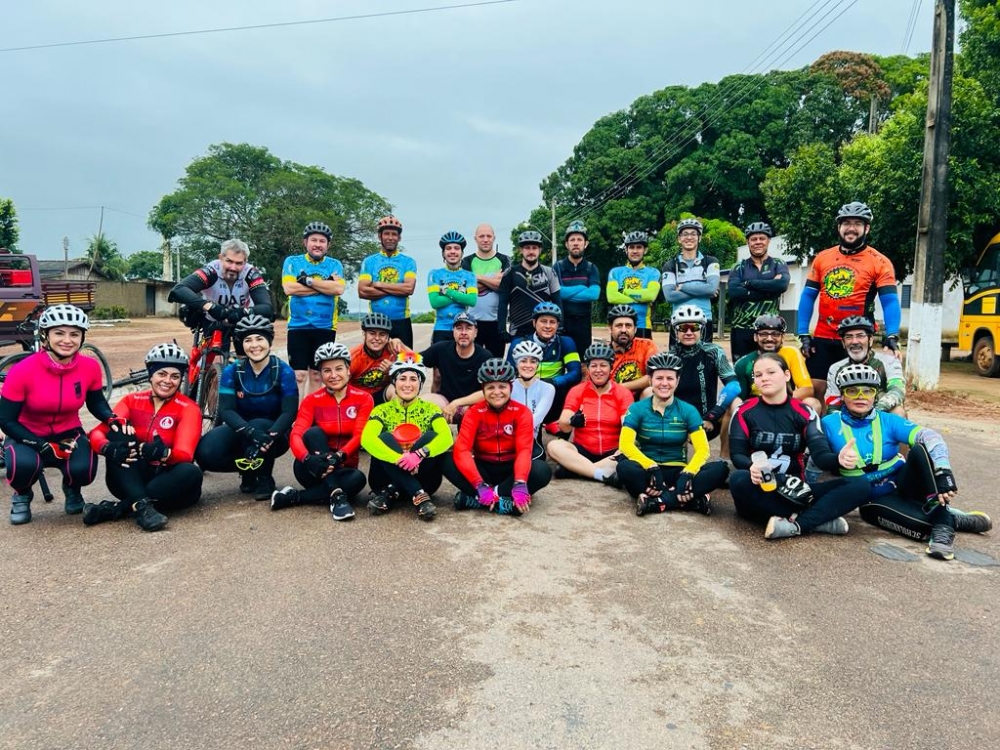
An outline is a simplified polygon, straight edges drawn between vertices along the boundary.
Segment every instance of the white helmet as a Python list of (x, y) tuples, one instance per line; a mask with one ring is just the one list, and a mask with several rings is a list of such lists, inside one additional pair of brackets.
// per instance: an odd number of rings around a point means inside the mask
[(527, 339), (520, 342), (512, 349), (511, 356), (512, 360), (516, 363), (522, 359), (527, 357), (531, 357), (541, 362), (544, 353), (542, 347), (533, 340)]
[(403, 352), (398, 355), (396, 361), (389, 367), (389, 375), (390, 381), (394, 383), (398, 375), (405, 371), (415, 372), (420, 379), (421, 384), (426, 383), (427, 371), (419, 354), (415, 352)]
[(350, 350), (344, 344), (337, 342), (328, 342), (318, 347), (315, 352), (314, 357), (314, 362), (317, 366), (322, 362), (332, 360), (344, 360), (349, 367), (351, 360)]
[(38, 320), (38, 328), (41, 332), (51, 328), (62, 326), (76, 327), (84, 331), (89, 330), (89, 319), (85, 312), (76, 306), (68, 304), (59, 304), (45, 308)]
[(145, 358), (145, 363), (150, 372), (166, 367), (173, 367), (183, 371), (188, 367), (189, 361), (188, 356), (180, 346), (172, 342), (156, 344), (150, 349)]
[(703, 310), (694, 305), (688, 304), (677, 307), (673, 310), (670, 320), (670, 324), (672, 328), (685, 323), (694, 323), (703, 326), (707, 323), (707, 318)]

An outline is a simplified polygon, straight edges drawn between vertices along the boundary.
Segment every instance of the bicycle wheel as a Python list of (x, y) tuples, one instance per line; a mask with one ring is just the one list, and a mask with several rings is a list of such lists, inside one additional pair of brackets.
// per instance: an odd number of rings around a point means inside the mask
[(201, 409), (203, 418), (202, 433), (204, 434), (211, 430), (216, 424), (218, 413), (218, 404), (219, 388), (222, 372), (222, 364), (213, 361), (200, 375), (198, 386), (198, 396), (197, 403)]
[(95, 346), (85, 342), (81, 347), (80, 352), (81, 355), (90, 357), (96, 360), (101, 368), (102, 376), (102, 389), (106, 399), (110, 400), (113, 388), (113, 382), (110, 367), (103, 353)]
[(31, 355), (34, 352), (18, 352), (0, 359), (0, 389), (11, 367)]

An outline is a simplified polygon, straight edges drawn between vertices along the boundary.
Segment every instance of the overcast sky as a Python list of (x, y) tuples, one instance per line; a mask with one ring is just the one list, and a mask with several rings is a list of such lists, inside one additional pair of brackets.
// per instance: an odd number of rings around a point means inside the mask
[[(427, 309), (422, 277), (440, 258), (436, 238), (453, 228), (470, 238), (477, 222), (493, 222), (502, 249), (507, 249), (510, 230), (540, 202), (539, 182), (562, 163), (598, 117), (626, 107), (638, 97), (670, 85), (715, 82), (727, 74), (802, 67), (828, 51), (844, 49), (889, 55), (904, 51), (907, 20), (918, 1), (920, 8), (908, 53), (929, 50), (934, 0), (807, 0), (664, 2), (649, 0), (518, 0), (506, 3), (379, 18), (0, 53), (4, 108), (0, 123), (0, 196), (14, 199), (20, 220), (20, 248), (44, 258), (62, 258), (62, 237), (69, 236), (71, 257), (82, 255), (88, 237), (96, 233), (103, 204), (105, 234), (126, 253), (159, 248), (160, 237), (146, 228), (146, 215), (162, 196), (174, 190), (188, 163), (219, 141), (266, 146), (276, 156), (358, 179), (391, 202), (404, 225), (404, 247), (417, 258), (421, 280), (413, 307)], [(91, 3), (37, 0), (4, 4), (0, 49), (72, 41), (318, 19), (459, 4), (464, 0), (313, 0), (141, 3), (107, 0)], [(755, 58), (807, 12), (815, 17), (763, 67)], [(828, 10), (827, 21), (847, 10), (805, 47), (826, 21), (805, 32)]]

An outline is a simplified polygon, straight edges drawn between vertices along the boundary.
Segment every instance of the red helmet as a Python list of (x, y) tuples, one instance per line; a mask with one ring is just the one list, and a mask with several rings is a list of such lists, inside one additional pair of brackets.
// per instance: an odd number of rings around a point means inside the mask
[(378, 234), (381, 234), (383, 230), (392, 229), (400, 233), (402, 232), (402, 224), (395, 216), (390, 214), (379, 219), (377, 227)]

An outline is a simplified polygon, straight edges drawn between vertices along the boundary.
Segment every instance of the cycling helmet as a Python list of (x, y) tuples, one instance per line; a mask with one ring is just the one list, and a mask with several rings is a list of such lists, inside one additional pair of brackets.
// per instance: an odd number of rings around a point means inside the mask
[(234, 336), (238, 341), (242, 341), (247, 336), (253, 334), (258, 334), (267, 339), (269, 343), (273, 343), (274, 335), (274, 327), (272, 322), (267, 318), (263, 316), (255, 314), (251, 314), (237, 322), (234, 328)]
[(574, 220), (567, 227), (564, 234), (564, 240), (572, 234), (578, 233), (583, 235), (585, 239), (589, 236), (586, 227), (582, 221)]
[(778, 331), (784, 334), (787, 328), (786, 322), (782, 316), (775, 314), (762, 314), (755, 319), (753, 325), (754, 332), (765, 330)]
[(467, 242), (463, 235), (453, 230), (446, 233), (440, 238), (439, 243), (440, 248), (444, 250), (445, 246), (449, 244), (458, 244), (463, 250), (467, 247)]
[(699, 235), (702, 235), (704, 230), (702, 224), (698, 219), (692, 218), (687, 218), (679, 221), (676, 228), (678, 236), (683, 231), (687, 229), (695, 229)]
[(707, 318), (705, 314), (701, 309), (694, 305), (687, 304), (678, 307), (673, 310), (670, 320), (670, 324), (672, 328), (685, 323), (695, 323), (704, 326), (707, 322)]
[(390, 381), (394, 383), (399, 374), (406, 371), (415, 372), (418, 376), (422, 385), (426, 381), (427, 371), (422, 362), (422, 358), (418, 353), (406, 351), (399, 354), (396, 360), (389, 368), (389, 375)]
[(323, 361), (338, 360), (343, 360), (349, 367), (351, 360), (350, 350), (344, 344), (337, 342), (329, 342), (319, 346), (316, 350), (314, 356), (314, 362), (318, 367)]
[(840, 369), (835, 376), (835, 381), (838, 388), (842, 390), (847, 387), (858, 385), (870, 386), (880, 390), (881, 386), (881, 379), (879, 373), (873, 368), (865, 364), (848, 364)]
[(522, 358), (531, 357), (541, 362), (544, 354), (542, 347), (534, 341), (526, 338), (514, 346), (511, 352), (511, 357), (515, 363), (519, 362)]
[(772, 229), (769, 224), (762, 222), (753, 222), (746, 227), (744, 234), (747, 238), (754, 234), (764, 234), (769, 238), (774, 237)]
[(648, 247), (649, 242), (647, 232), (635, 230), (625, 234), (623, 241), (625, 245), (639, 244)]
[(328, 241), (332, 239), (332, 232), (329, 226), (323, 222), (313, 221), (306, 225), (303, 231), (303, 239), (307, 238), (312, 234), (320, 234), (326, 237)]
[(167, 367), (177, 368), (183, 373), (187, 369), (189, 361), (188, 356), (180, 346), (172, 342), (154, 345), (148, 352), (144, 361), (148, 372), (152, 374), (158, 370)]
[(873, 336), (875, 332), (874, 325), (871, 320), (864, 316), (853, 315), (845, 318), (839, 325), (837, 329), (838, 336), (843, 337), (848, 331), (857, 330), (864, 330), (869, 336)]
[(379, 312), (374, 312), (366, 315), (362, 318), (361, 325), (362, 331), (375, 330), (379, 330), (391, 332), (392, 328), (392, 323), (390, 319), (386, 314)]
[(377, 229), (378, 234), (387, 229), (393, 229), (402, 234), (402, 224), (396, 217), (390, 214), (378, 220)]
[(529, 244), (542, 245), (542, 236), (540, 232), (533, 230), (522, 231), (518, 236), (518, 240), (517, 243), (519, 247)]
[(678, 372), (682, 369), (683, 365), (681, 358), (672, 352), (660, 352), (649, 357), (646, 364), (646, 374), (650, 376), (657, 370), (671, 370)]
[(543, 315), (550, 315), (556, 318), (561, 324), (563, 315), (561, 308), (556, 304), (552, 302), (540, 302), (533, 308), (532, 319), (536, 320)]
[(583, 358), (583, 362), (588, 363), (593, 360), (598, 359), (605, 360), (610, 363), (614, 363), (615, 355), (614, 350), (610, 344), (604, 341), (594, 341), (586, 348)]
[(607, 319), (609, 326), (613, 324), (616, 319), (626, 317), (630, 319), (636, 324), (638, 316), (633, 306), (626, 304), (618, 304), (611, 307), (608, 312)]
[(84, 331), (89, 330), (89, 319), (85, 312), (76, 306), (67, 304), (60, 304), (47, 307), (39, 317), (37, 326), (39, 331), (43, 331), (56, 327), (65, 326), (78, 328)]
[(514, 368), (508, 361), (500, 358), (492, 358), (485, 361), (480, 367), (478, 371), (478, 381), (482, 385), (494, 382), (504, 382), (509, 383), (513, 382), (516, 376)]
[(850, 218), (858, 218), (869, 224), (873, 223), (873, 214), (870, 208), (864, 202), (854, 201), (841, 206), (836, 216), (836, 222), (838, 225), (844, 220)]

